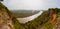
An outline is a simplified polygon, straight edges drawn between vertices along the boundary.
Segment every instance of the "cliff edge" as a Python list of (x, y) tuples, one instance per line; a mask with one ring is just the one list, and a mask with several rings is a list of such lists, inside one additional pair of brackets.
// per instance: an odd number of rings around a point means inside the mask
[(10, 12), (7, 8), (8, 7), (5, 7), (0, 1), (0, 29), (13, 29), (12, 21), (11, 17), (11, 13)]

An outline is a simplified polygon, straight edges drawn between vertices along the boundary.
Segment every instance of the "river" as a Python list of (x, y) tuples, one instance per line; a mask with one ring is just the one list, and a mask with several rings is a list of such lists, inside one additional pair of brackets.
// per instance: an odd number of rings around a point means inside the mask
[(42, 11), (40, 11), (40, 12), (34, 15), (27, 17), (21, 18), (17, 18), (17, 20), (21, 23), (25, 23), (29, 21), (33, 20), (39, 16), (44, 12)]

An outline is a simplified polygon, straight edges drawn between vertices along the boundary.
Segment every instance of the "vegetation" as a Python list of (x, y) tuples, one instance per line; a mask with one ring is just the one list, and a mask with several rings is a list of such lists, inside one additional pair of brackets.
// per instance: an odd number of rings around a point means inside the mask
[(13, 13), (15, 17), (20, 18), (22, 18), (30, 16), (34, 14), (35, 13), (27, 13), (29, 12), (23, 13), (24, 12), (20, 13), (16, 12), (17, 13)]
[(60, 12), (60, 8), (49, 8), (49, 12), (50, 10), (54, 11), (54, 13), (58, 14)]
[[(14, 24), (15, 28), (15, 29), (22, 29), (19, 27), (23, 27), (23, 29), (36, 29), (36, 28), (41, 26), (47, 22), (48, 22), (49, 18), (49, 13), (50, 12), (46, 11), (44, 12), (37, 18), (24, 24), (19, 23), (16, 19), (13, 19), (13, 21), (15, 25)], [(47, 17), (47, 15), (48, 15), (48, 16)], [(17, 27), (18, 27), (19, 28), (17, 28)]]
[(15, 17), (20, 18), (28, 17), (38, 13), (39, 12), (41, 12), (39, 10), (35, 10), (33, 11), (35, 12), (31, 12), (34, 10), (12, 10), (11, 11), (14, 15)]
[[(33, 20), (28, 22), (24, 24), (20, 23), (19, 22), (16, 18), (17, 17), (13, 17), (12, 20), (12, 22), (15, 28), (16, 29), (37, 29), (38, 27), (42, 27), (46, 26), (47, 29), (52, 29), (53, 25), (51, 24), (49, 20), (50, 20), (50, 10), (51, 10), (56, 14), (60, 13), (60, 9), (58, 8), (53, 8), (51, 9), (52, 8), (48, 9), (49, 10), (45, 11), (39, 16)], [(6, 7), (1, 3), (0, 2), (0, 7), (4, 7), (3, 8), (7, 10), (5, 11), (7, 11), (10, 16), (11, 14), (11, 12), (6, 8), (8, 7)], [(56, 20), (57, 20), (57, 19), (56, 18)]]
[[(52, 29), (53, 25), (49, 22), (50, 16), (50, 11), (49, 13), (50, 8), (49, 10), (43, 12), (40, 16), (35, 19), (24, 24), (18, 22), (18, 20), (14, 19), (13, 20), (14, 24), (15, 23), (14, 27), (15, 25), (15, 29), (37, 29), (35, 28), (46, 26), (47, 29)], [(51, 9), (55, 12), (54, 13), (58, 14), (60, 11), (60, 9), (56, 8)]]
[(25, 29), (22, 24), (21, 25), (15, 17), (12, 19), (13, 26), (14, 24), (15, 29)]
[(2, 7), (4, 10), (4, 11), (8, 12), (9, 17), (12, 13), (8, 10), (9, 9), (0, 2), (0, 8), (1, 6), (0, 10)]
[(49, 13), (50, 12), (47, 11), (43, 12), (40, 16), (33, 20), (25, 24), (29, 26), (31, 25), (32, 27), (28, 27), (31, 28), (33, 29), (34, 26), (35, 29), (39, 27), (44, 25), (44, 24), (48, 22), (49, 18)]

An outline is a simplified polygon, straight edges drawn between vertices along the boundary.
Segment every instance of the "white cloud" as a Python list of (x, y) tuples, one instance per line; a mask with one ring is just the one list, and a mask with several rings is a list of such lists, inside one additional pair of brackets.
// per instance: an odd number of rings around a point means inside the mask
[(56, 4), (57, 0), (5, 0), (4, 3), (9, 9), (28, 9), (26, 10), (30, 9), (34, 9), (32, 10), (37, 9), (46, 9), (52, 7), (59, 7), (57, 5), (59, 4)]

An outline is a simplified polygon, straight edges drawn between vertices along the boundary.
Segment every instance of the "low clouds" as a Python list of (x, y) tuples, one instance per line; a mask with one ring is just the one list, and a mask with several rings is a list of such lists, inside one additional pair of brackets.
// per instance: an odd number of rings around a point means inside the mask
[(60, 0), (6, 0), (2, 3), (4, 4), (10, 9), (28, 9), (26, 10), (34, 9), (32, 10), (41, 9), (45, 9), (50, 8), (53, 7), (51, 8), (55, 7), (53, 8), (58, 7), (59, 9), (60, 5), (59, 7), (60, 3), (59, 4)]

